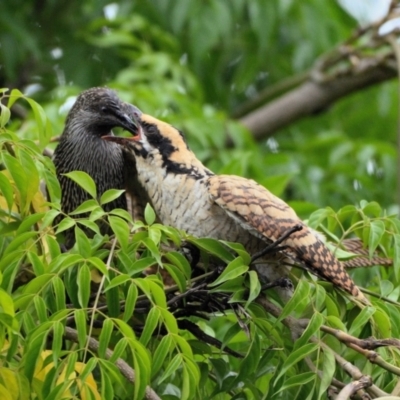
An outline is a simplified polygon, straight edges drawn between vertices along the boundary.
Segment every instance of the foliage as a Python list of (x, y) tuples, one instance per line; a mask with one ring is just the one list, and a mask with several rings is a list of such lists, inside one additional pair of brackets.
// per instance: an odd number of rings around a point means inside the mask
[[(364, 374), (372, 377), (371, 397), (381, 397), (395, 389), (399, 373), (399, 342), (384, 340), (400, 336), (398, 317), (400, 240), (394, 189), (396, 173), (396, 84), (388, 83), (351, 96), (332, 108), (281, 131), (267, 141), (256, 143), (245, 128), (229, 117), (265, 88), (303, 76), (319, 56), (347, 39), (356, 25), (335, 2), (186, 0), (96, 1), (67, 2), (4, 0), (0, 15), (0, 87), (24, 88), (2, 91), (0, 122), (0, 392), (4, 399), (111, 398), (142, 398), (147, 385), (166, 399), (204, 398), (227, 399), (325, 399), (327, 392)], [(51, 224), (59, 212), (60, 191), (51, 160), (41, 154), (45, 148), (54, 148), (54, 136), (60, 134), (72, 100), (84, 88), (105, 84), (117, 89), (122, 98), (186, 131), (190, 145), (206, 165), (217, 172), (251, 177), (287, 200), (312, 227), (325, 233), (337, 255), (345, 259), (354, 257), (339, 246), (350, 236), (360, 237), (371, 253), (376, 250), (394, 259), (393, 268), (376, 267), (351, 272), (356, 282), (367, 289), (373, 306), (361, 309), (330, 285), (296, 268), (290, 275), (296, 289), (292, 300), (283, 305), (274, 290), (264, 290), (250, 265), (250, 256), (238, 245), (188, 237), (185, 233), (155, 223), (152, 209), (146, 209), (146, 224), (134, 223), (122, 209), (106, 214), (101, 206), (121, 194), (112, 190), (98, 199), (91, 179), (79, 172), (69, 175), (90, 192), (93, 198), (53, 229)], [(61, 252), (56, 235), (74, 226), (78, 242), (71, 251)], [(105, 217), (115, 235), (102, 237), (95, 222)], [(50, 200), (46, 204), (38, 183), (45, 182)], [(172, 287), (163, 282), (164, 270), (172, 277)], [(83, 227), (95, 231), (92, 239), (83, 234)], [(136, 372), (135, 384), (128, 383), (132, 369)], [(256, 300), (262, 288), (264, 303)], [(355, 342), (373, 336), (376, 340)], [(196, 248), (201, 260), (196, 264)]]
[[(399, 294), (400, 222), (396, 217), (387, 215), (376, 202), (363, 202), (357, 206), (346, 206), (336, 212), (330, 208), (318, 210), (310, 216), (309, 225), (322, 230), (335, 245), (352, 235), (360, 237), (372, 252), (378, 249), (396, 260), (393, 269), (376, 268), (355, 274), (357, 281), (369, 289), (372, 307), (360, 308), (327, 283), (294, 269), (291, 277), (296, 287), (294, 296), (285, 306), (270, 289), (265, 303), (255, 300), (262, 289), (254, 271), (250, 267), (250, 257), (239, 245), (189, 237), (185, 233), (156, 223), (154, 212), (148, 206), (145, 223), (133, 222), (126, 211), (116, 210), (106, 214), (101, 206), (122, 193), (109, 190), (98, 199), (93, 181), (84, 173), (74, 172), (69, 175), (94, 197), (80, 206), (74, 214), (75, 219), (67, 217), (53, 231), (51, 223), (59, 212), (59, 188), (52, 163), (40, 153), (51, 136), (50, 124), (40, 105), (15, 90), (9, 94), (3, 91), (8, 106), (17, 101), (26, 100), (34, 112), (31, 126), (36, 126), (35, 141), (23, 138), (23, 132), (6, 127), (9, 116), (8, 107), (2, 105), (1, 132), (1, 172), (0, 267), (1, 275), (0, 302), (1, 394), (8, 399), (31, 398), (131, 398), (142, 399), (149, 386), (165, 399), (213, 398), (217, 399), (322, 398), (334, 378), (342, 382), (349, 381), (337, 360), (342, 357), (373, 378), (375, 393), (391, 392), (396, 384), (400, 360), (398, 345), (378, 348), (376, 352), (380, 365), (375, 365), (350, 344), (349, 338), (370, 338), (384, 339), (400, 335), (397, 312)], [(55, 234), (75, 225), (76, 245), (69, 252), (61, 252)], [(95, 223), (101, 217), (106, 218), (115, 234), (111, 238), (100, 234)], [(126, 371), (121, 365), (122, 359), (135, 371), (135, 385), (126, 384)], [(40, 179), (46, 182), (51, 202), (46, 205), (39, 188)], [(172, 286), (165, 286), (162, 271), (167, 271), (173, 279)], [(96, 235), (90, 239), (81, 231), (83, 227), (92, 229)], [(196, 258), (194, 248), (200, 252), (200, 263), (189, 264)], [(179, 250), (186, 242), (190, 255)], [(87, 337), (95, 338), (99, 343), (95, 347)], [(346, 258), (352, 255), (341, 251), (337, 254)], [(89, 212), (89, 218), (79, 218), (80, 214)], [(207, 269), (215, 265), (226, 268)], [(339, 338), (339, 331), (348, 339)]]
[[(0, 17), (0, 87), (23, 88), (40, 100), (57, 134), (61, 132), (68, 104), (65, 99), (78, 93), (84, 88), (106, 84), (117, 88), (121, 96), (151, 114), (171, 122), (187, 133), (191, 145), (201, 159), (218, 172), (234, 173), (255, 179), (286, 199), (296, 201), (293, 205), (304, 218), (311, 211), (328, 204), (336, 208), (365, 199), (377, 201), (384, 207), (397, 210), (394, 187), (397, 170), (395, 157), (396, 127), (396, 84), (390, 83), (350, 97), (327, 112), (276, 133), (269, 141), (255, 144), (243, 127), (228, 118), (239, 107), (262, 91), (305, 73), (319, 57), (347, 39), (357, 24), (333, 1), (325, 3), (315, 0), (304, 2), (291, 1), (239, 0), (232, 2), (216, 0), (161, 0), (121, 1), (110, 4), (104, 1), (56, 2), (43, 1), (39, 8), (33, 0), (24, 1), (4, 0)], [(235, 149), (226, 149), (227, 138), (232, 138)], [(25, 132), (31, 128), (25, 123)]]

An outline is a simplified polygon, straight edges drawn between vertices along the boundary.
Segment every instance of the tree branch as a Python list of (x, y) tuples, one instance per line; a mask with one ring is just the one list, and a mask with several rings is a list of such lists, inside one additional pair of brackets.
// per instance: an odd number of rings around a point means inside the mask
[[(379, 27), (386, 21), (399, 16), (399, 11), (393, 6), (388, 15), (380, 21), (356, 30), (348, 39), (317, 59), (309, 72), (286, 79), (260, 92), (259, 95), (243, 104), (233, 115), (241, 117), (240, 121), (252, 132), (256, 140), (265, 139), (278, 130), (301, 118), (315, 114), (325, 110), (337, 100), (354, 92), (396, 77), (397, 66), (394, 51), (388, 45), (386, 40), (379, 35)], [(271, 100), (272, 96), (282, 93), (279, 97)]]
[(354, 92), (396, 77), (396, 70), (386, 65), (380, 65), (375, 68), (366, 70), (364, 73), (350, 76), (341, 76), (327, 82), (308, 81), (266, 105), (252, 112), (240, 119), (240, 122), (244, 124), (252, 133), (256, 140), (261, 140), (271, 136), (278, 130), (283, 128), (301, 118), (315, 114), (326, 109), (337, 100)]
[[(122, 359), (118, 358), (115, 362), (116, 367), (120, 370), (121, 373), (130, 383), (134, 384), (136, 379), (135, 371)], [(65, 327), (65, 332), (64, 334), (65, 338), (74, 342), (78, 343), (78, 334), (76, 330), (69, 327)], [(99, 348), (99, 342), (91, 337), (87, 337), (87, 346), (92, 352), (97, 353)], [(148, 400), (161, 400), (161, 399), (150, 386), (146, 386), (145, 397)], [(113, 350), (107, 349), (105, 354), (107, 359), (111, 358), (113, 354)]]

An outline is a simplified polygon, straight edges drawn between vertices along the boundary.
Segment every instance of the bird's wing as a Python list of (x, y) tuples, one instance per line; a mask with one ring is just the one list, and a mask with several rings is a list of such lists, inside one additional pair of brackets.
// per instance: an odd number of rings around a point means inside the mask
[(276, 241), (290, 229), (299, 224), (302, 226), (302, 230), (292, 233), (282, 244), (288, 246), (292, 252), (312, 270), (346, 291), (365, 303), (368, 302), (341, 264), (327, 247), (298, 217), (292, 208), (283, 201), (255, 182), (251, 180), (235, 176), (223, 175), (210, 176), (208, 183), (208, 188), (212, 200), (229, 214), (233, 218), (240, 222), (242, 226), (250, 231), (255, 232), (269, 241)]

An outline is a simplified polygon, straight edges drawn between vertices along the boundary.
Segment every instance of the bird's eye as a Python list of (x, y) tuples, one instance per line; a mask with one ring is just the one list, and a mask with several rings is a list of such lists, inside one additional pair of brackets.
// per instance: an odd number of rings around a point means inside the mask
[(109, 113), (110, 111), (110, 109), (108, 107), (104, 106), (102, 106), (101, 109), (102, 112), (105, 113)]

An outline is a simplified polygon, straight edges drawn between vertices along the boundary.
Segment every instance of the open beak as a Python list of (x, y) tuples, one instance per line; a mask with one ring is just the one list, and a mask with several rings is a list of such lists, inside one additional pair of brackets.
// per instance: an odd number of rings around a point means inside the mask
[(103, 136), (100, 138), (109, 141), (114, 142), (121, 145), (128, 146), (134, 142), (136, 142), (140, 140), (142, 133), (142, 128), (139, 123), (135, 121), (136, 122), (133, 122), (134, 125), (134, 129), (130, 129), (123, 127), (135, 136), (127, 137), (121, 137), (113, 135), (112, 133), (108, 135)]
[(128, 114), (122, 112), (118, 114), (118, 118), (120, 121), (121, 127), (134, 135), (138, 134), (138, 129), (139, 125), (135, 118), (133, 117), (128, 116)]

